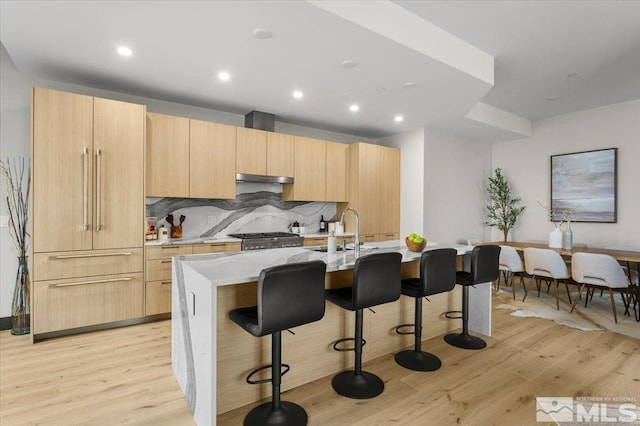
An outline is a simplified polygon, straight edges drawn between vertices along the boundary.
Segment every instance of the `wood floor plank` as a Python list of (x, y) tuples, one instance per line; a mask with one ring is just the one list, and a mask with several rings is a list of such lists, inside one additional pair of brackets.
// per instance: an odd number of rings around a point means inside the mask
[[(582, 331), (560, 325), (546, 319), (513, 317), (507, 309), (493, 309), (493, 337), (486, 337), (487, 349), (472, 352), (450, 346), (439, 336), (424, 341), (423, 349), (437, 355), (443, 362), (441, 370), (427, 373), (406, 370), (395, 363), (391, 353), (365, 362), (364, 369), (380, 376), (385, 382), (385, 392), (374, 400), (359, 401), (340, 397), (331, 388), (331, 377), (325, 377), (284, 392), (283, 399), (300, 403), (309, 414), (309, 424), (319, 426), (422, 425), (427, 424), (450, 425), (535, 425), (536, 396), (565, 396), (634, 397), (640, 401), (640, 340), (607, 331)], [(28, 336), (11, 336), (8, 331), (0, 331), (0, 422), (1, 426), (28, 425), (194, 425), (193, 420), (171, 369), (171, 321), (160, 322), (48, 340), (32, 345)], [(245, 415), (256, 403), (236, 409), (218, 417), (218, 425), (241, 425)], [(348, 365), (354, 360), (351, 353), (345, 356)], [(335, 362), (343, 362), (337, 354)], [(313, 368), (304, 364), (297, 368)]]

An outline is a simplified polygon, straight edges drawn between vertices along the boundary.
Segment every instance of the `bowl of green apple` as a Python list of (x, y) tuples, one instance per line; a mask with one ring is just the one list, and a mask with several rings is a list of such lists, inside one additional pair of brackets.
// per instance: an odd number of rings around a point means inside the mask
[(426, 246), (427, 242), (425, 238), (415, 233), (412, 233), (404, 239), (407, 247), (410, 251), (417, 252), (422, 252)]

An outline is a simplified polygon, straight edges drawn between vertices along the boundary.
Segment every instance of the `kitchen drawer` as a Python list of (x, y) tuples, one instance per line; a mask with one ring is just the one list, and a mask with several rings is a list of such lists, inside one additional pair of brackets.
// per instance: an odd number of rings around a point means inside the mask
[(164, 280), (160, 281), (147, 281), (145, 284), (145, 316), (167, 313), (171, 312), (171, 295), (172, 291), (171, 280)]
[(171, 280), (172, 276), (172, 258), (161, 260), (147, 260), (145, 270), (145, 281)]
[(398, 240), (399, 238), (399, 234), (395, 233), (386, 233), (382, 234), (379, 234), (379, 240), (381, 241)]
[(139, 272), (143, 271), (143, 248), (127, 248), (125, 249), (58, 252), (38, 253), (34, 254), (33, 275), (33, 281), (40, 281), (112, 274)]
[(215, 243), (197, 244), (193, 245), (193, 254), (211, 253), (226, 252), (241, 251), (241, 242), (228, 242), (226, 243)]
[(360, 237), (361, 242), (370, 242), (377, 241), (378, 234), (361, 234)]
[(187, 255), (192, 254), (192, 245), (188, 244), (182, 245), (172, 245), (150, 246), (146, 246), (146, 260), (163, 259), (169, 259), (173, 256), (180, 255)]
[(304, 246), (312, 246), (323, 245), (327, 245), (327, 237), (305, 237), (303, 242)]
[(61, 280), (34, 282), (33, 313), (33, 333), (37, 334), (100, 324), (143, 317), (143, 306), (144, 286), (142, 273), (107, 275)]

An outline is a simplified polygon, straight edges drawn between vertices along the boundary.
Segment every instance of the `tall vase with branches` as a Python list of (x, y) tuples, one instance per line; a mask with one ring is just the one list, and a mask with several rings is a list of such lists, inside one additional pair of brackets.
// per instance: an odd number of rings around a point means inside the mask
[(518, 206), (522, 199), (513, 194), (509, 182), (503, 174), (501, 168), (495, 168), (493, 176), (488, 177), (489, 183), (487, 191), (490, 201), (486, 207), (488, 220), (484, 224), (491, 227), (496, 227), (503, 232), (503, 241), (507, 241), (509, 231), (515, 226), (518, 218), (525, 210), (525, 206)]
[(13, 159), (7, 158), (6, 162), (0, 161), (0, 170), (5, 178), (7, 194), (5, 198), (7, 208), (9, 215), (9, 231), (12, 238), (18, 259), (18, 267), (12, 305), (11, 319), (12, 323), (11, 333), (17, 335), (28, 334), (30, 330), (30, 315), (29, 298), (30, 284), (28, 268), (28, 240), (30, 236), (28, 230), (30, 182), (30, 171), (29, 162), (25, 158)]

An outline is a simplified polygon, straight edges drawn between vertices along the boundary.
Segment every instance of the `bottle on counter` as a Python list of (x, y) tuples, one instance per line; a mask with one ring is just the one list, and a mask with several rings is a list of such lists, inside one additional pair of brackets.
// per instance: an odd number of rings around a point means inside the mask
[(163, 225), (158, 229), (159, 236), (159, 240), (162, 241), (167, 241), (169, 237), (169, 232), (168, 228)]
[(321, 215), (320, 226), (319, 232), (327, 232), (327, 222), (324, 221), (323, 215)]

